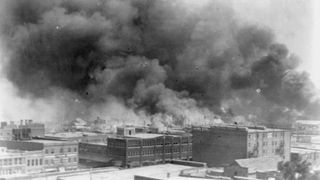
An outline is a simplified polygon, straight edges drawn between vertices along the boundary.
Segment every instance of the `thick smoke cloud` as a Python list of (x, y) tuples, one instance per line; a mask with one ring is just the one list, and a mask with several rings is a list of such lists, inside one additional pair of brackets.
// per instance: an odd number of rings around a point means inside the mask
[(219, 122), (219, 116), (226, 120), (256, 123), (274, 124), (307, 114), (311, 117), (317, 113), (313, 105), (319, 106), (315, 90), (306, 73), (297, 71), (298, 58), (291, 54), (286, 46), (275, 41), (275, 35), (268, 27), (240, 23), (236, 18), (232, 9), (227, 2), (221, 1), (207, 2), (206, 6), (198, 6), (192, 9), (188, 5), (188, 1), (180, 0), (171, 1), (159, 0), (126, 1), (118, 0), (95, 0), (91, 1), (79, 0), (11, 0), (4, 3), (5, 14), (1, 20), (1, 30), (9, 58), (5, 72), (9, 80), (18, 88), (20, 96), (35, 99), (46, 99), (56, 96), (62, 96), (63, 102), (71, 105), (63, 121), (77, 117), (89, 119), (95, 116), (101, 116), (109, 120), (122, 118), (122, 122), (135, 123), (149, 121), (156, 124), (174, 125), (206, 124)]

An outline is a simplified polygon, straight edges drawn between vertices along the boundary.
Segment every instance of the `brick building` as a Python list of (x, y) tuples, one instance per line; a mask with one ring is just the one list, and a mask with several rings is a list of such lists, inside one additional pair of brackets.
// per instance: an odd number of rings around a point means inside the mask
[[(0, 146), (5, 147), (10, 150), (31, 151), (39, 151), (37, 156), (28, 155), (25, 159), (27, 166), (32, 166), (33, 172), (37, 171), (38, 172), (41, 168), (41, 172), (58, 171), (73, 170), (78, 168), (78, 142), (68, 141), (46, 140), (31, 140), (27, 141), (0, 141)], [(36, 166), (41, 166), (43, 167), (36, 169), (35, 165)]]
[(117, 134), (109, 135), (106, 142), (83, 142), (79, 143), (79, 155), (81, 162), (86, 161), (86, 163), (90, 162), (95, 162), (95, 165), (100, 164), (110, 164), (123, 167), (133, 167), (151, 164), (162, 163), (176, 159), (190, 160), (192, 156), (192, 135), (188, 133), (171, 133), (167, 134), (155, 133), (150, 132), (159, 132), (154, 128), (149, 129), (145, 127), (123, 127), (121, 128), (117, 128)]
[(78, 168), (78, 142), (68, 141), (44, 140), (32, 140), (28, 142), (34, 143), (38, 143), (43, 145), (43, 153), (44, 171), (58, 171), (73, 170)]
[(0, 155), (0, 177), (7, 177), (20, 175), (38, 173), (42, 172), (43, 168), (43, 161), (42, 151), (29, 151), (13, 150), (9, 150), (5, 147), (0, 147), (1, 150)]
[(188, 133), (172, 134), (163, 134), (141, 133), (135, 133), (134, 128), (128, 127), (123, 128), (118, 128), (118, 136), (108, 138), (108, 155), (112, 160), (115, 164), (124, 167), (133, 167), (146, 165), (160, 163), (164, 163), (175, 159), (190, 160), (192, 157), (192, 135)]
[(192, 156), (194, 161), (206, 162), (210, 166), (223, 166), (232, 162), (236, 159), (240, 159), (260, 157), (265, 157), (277, 155), (282, 157), (285, 161), (290, 159), (290, 132), (286, 130), (265, 128), (266, 127), (251, 127), (229, 126), (212, 126), (210, 127), (194, 127), (192, 131), (193, 139), (193, 152)]

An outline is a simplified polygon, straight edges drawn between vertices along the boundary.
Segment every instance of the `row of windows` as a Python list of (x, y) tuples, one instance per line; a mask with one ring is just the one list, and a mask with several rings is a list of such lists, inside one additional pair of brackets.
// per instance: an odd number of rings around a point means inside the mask
[(10, 158), (12, 159), (4, 159), (0, 160), (0, 166), (3, 166), (1, 165), (5, 166), (10, 165), (8, 166), (13, 165), (21, 165), (22, 163), (22, 158), (12, 158), (14, 159)]
[(53, 148), (49, 150), (50, 149), (45, 149), (45, 154), (47, 154), (51, 153), (52, 154), (57, 153), (72, 152), (77, 152), (77, 147), (71, 148), (72, 147), (64, 148), (62, 147), (56, 152), (54, 148)]
[[(140, 151), (140, 149), (134, 150), (132, 150), (128, 152), (128, 156), (137, 156), (141, 154), (142, 155), (156, 154), (169, 153), (176, 153), (180, 152), (180, 148), (178, 147), (174, 148), (165, 148), (164, 150), (161, 148), (153, 149), (155, 148), (144, 149)], [(182, 147), (181, 150), (181, 152), (186, 152), (188, 151), (188, 147)], [(190, 152), (192, 150), (190, 146), (189, 148)]]
[(42, 165), (42, 159), (35, 159), (29, 160), (28, 158), (27, 162), (27, 166), (35, 166)]
[[(284, 142), (282, 139), (281, 141), (277, 142), (279, 141), (272, 141), (271, 144), (273, 146), (277, 146), (284, 143)], [(262, 146), (267, 146), (270, 144), (266, 141), (265, 140), (262, 144)], [(249, 141), (248, 146), (251, 147), (251, 143)]]
[(0, 169), (0, 175), (9, 175), (16, 174), (20, 174), (24, 173), (24, 172), (23, 168), (19, 167), (20, 168), (16, 168), (4, 169)]
[(248, 137), (249, 139), (257, 137), (255, 138), (259, 138), (261, 136), (264, 138), (269, 138), (274, 137), (272, 138), (284, 137), (284, 132), (271, 132), (267, 133), (261, 133), (249, 134)]
[[(46, 159), (45, 162), (46, 165), (52, 165), (56, 164), (56, 160), (57, 159), (49, 159), (51, 160)], [(68, 163), (77, 162), (78, 160), (78, 158), (77, 157), (73, 157), (73, 158), (70, 157), (66, 160), (68, 160)], [(64, 163), (64, 159), (62, 157), (59, 162), (57, 164), (59, 164)]]
[[(263, 154), (268, 154), (270, 152), (266, 149), (265, 149), (263, 150), (262, 151)], [(271, 149), (271, 153), (274, 154), (278, 151), (275, 149)]]

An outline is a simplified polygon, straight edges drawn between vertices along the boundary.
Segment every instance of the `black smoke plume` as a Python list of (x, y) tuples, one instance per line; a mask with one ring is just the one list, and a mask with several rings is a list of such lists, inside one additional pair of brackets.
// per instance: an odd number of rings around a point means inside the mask
[[(9, 0), (4, 3), (5, 15), (1, 20), (1, 30), (6, 49), (10, 52), (9, 60), (6, 66), (6, 76), (18, 88), (20, 96), (36, 99), (48, 98), (62, 91), (73, 94), (72, 98), (82, 102), (80, 113), (72, 108), (71, 118), (79, 117), (88, 118), (93, 114), (98, 116), (103, 113), (105, 105), (115, 102), (139, 117), (145, 117), (154, 121), (169, 121), (165, 124), (180, 124), (210, 123), (219, 117), (232, 120), (241, 120), (254, 123), (274, 124), (305, 115), (307, 111), (309, 118), (315, 117), (316, 109), (313, 105), (319, 106), (319, 102), (315, 97), (317, 93), (306, 73), (297, 71), (298, 60), (284, 45), (275, 41), (275, 35), (269, 28), (257, 25), (243, 24), (237, 21), (232, 10), (227, 3), (216, 1), (211, 2), (194, 10), (187, 7), (187, 1), (179, 0), (170, 1), (162, 0), (136, 0), (131, 1), (119, 0)], [(112, 118), (122, 117), (122, 114), (113, 114)]]

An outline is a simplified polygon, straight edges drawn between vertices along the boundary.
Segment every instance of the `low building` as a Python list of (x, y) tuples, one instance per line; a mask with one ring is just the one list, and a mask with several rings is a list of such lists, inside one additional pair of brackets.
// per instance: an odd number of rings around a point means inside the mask
[(292, 161), (299, 160), (306, 161), (312, 164), (311, 165), (311, 166), (316, 169), (320, 168), (320, 150), (313, 149), (309, 149), (293, 147), (291, 149), (291, 159)]
[(232, 163), (224, 167), (224, 176), (231, 177), (239, 176), (243, 177), (247, 177), (258, 178), (264, 176), (263, 180), (264, 179), (275, 178), (280, 177), (280, 173), (278, 171), (278, 165), (282, 160), (282, 158), (278, 157), (274, 156), (276, 157), (261, 157), (257, 158), (239, 159), (236, 160)]
[(293, 125), (293, 129), (294, 133), (299, 134), (320, 135), (320, 120), (297, 120)]
[(193, 139), (193, 155), (192, 153), (193, 160), (207, 163), (209, 167), (218, 167), (227, 165), (237, 159), (264, 157), (275, 156), (280, 156), (286, 161), (290, 159), (290, 131), (279, 129), (272, 129), (258, 126), (256, 127), (231, 125), (233, 126), (222, 126), (200, 127), (194, 127), (192, 131)]

